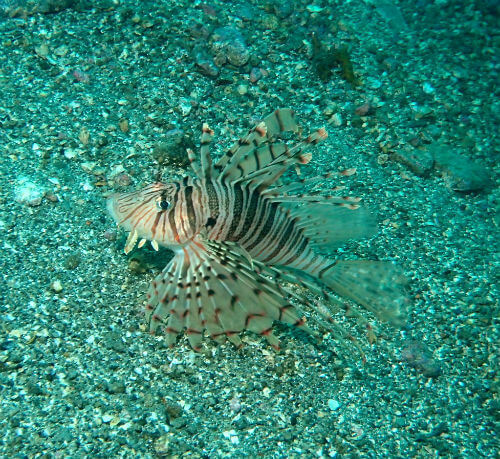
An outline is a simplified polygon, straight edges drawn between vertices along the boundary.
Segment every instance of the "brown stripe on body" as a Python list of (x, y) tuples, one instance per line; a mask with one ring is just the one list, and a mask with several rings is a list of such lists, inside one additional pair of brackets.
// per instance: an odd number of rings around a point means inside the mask
[(268, 262), (272, 264), (272, 260), (276, 258), (283, 248), (286, 242), (291, 236), (295, 228), (294, 220), (290, 218), (286, 218), (284, 222), (284, 226), (281, 225), (276, 234), (276, 238), (272, 241), (274, 249), (265, 259), (261, 259), (261, 261)]
[(185, 195), (185, 187), (182, 187), (178, 194), (178, 198), (175, 210), (177, 224), (177, 228), (179, 233), (180, 239), (183, 242), (190, 238), (189, 227), (189, 222), (187, 218), (186, 202)]
[[(246, 217), (241, 234), (238, 238), (238, 242), (245, 247), (252, 241), (259, 229), (264, 223), (264, 217), (266, 210), (266, 200), (262, 198), (263, 197), (254, 190), (251, 197), (251, 201), (252, 201), (254, 193), (258, 195), (257, 196), (255, 210), (248, 220)], [(252, 202), (249, 203), (252, 205)]]
[(163, 212), (158, 212), (156, 215), (154, 222), (151, 228), (152, 238), (154, 240), (156, 236), (157, 226), (163, 214)]
[(192, 198), (194, 210), (195, 218), (195, 222), (196, 232), (198, 232), (203, 228), (206, 223), (207, 217), (209, 214), (208, 198), (208, 194), (206, 190), (206, 180), (193, 180), (193, 191)]
[[(248, 187), (242, 187), (238, 185), (234, 188), (239, 190), (239, 192), (235, 193), (235, 200), (234, 209), (238, 208), (238, 212), (234, 211), (232, 220), (228, 234), (231, 240), (236, 240), (242, 229), (245, 221), (245, 217), (250, 196)], [(236, 199), (241, 201), (236, 205)]]
[(189, 226), (190, 233), (194, 233), (196, 229), (196, 222), (195, 213), (193, 205), (193, 185), (189, 185), (184, 188), (184, 195)]
[[(176, 218), (175, 211), (177, 208), (179, 197), (179, 193), (180, 185), (175, 182), (177, 186), (177, 192), (173, 195), (171, 205), (171, 210), (168, 214), (168, 220), (170, 228), (172, 232), (173, 238), (178, 243), (180, 240), (176, 223)], [(166, 229), (165, 224), (164, 225), (164, 229)], [(165, 221), (166, 224), (166, 218)]]
[[(236, 232), (232, 234), (228, 235), (231, 240), (239, 242), (241, 238), (245, 237), (246, 233), (250, 228), (255, 217), (257, 209), (259, 202), (259, 195), (257, 191), (252, 191), (245, 189), (247, 196), (246, 202), (243, 207), (243, 211), (241, 214), (239, 223)], [(239, 217), (233, 214), (232, 218), (237, 218)]]
[[(272, 225), (274, 216), (276, 209), (276, 205), (268, 200), (260, 196), (259, 202), (256, 213), (250, 226), (244, 235), (240, 242), (248, 251), (260, 242), (261, 238), (266, 235)], [(268, 228), (266, 232), (266, 227)]]
[(261, 241), (255, 245), (252, 249), (248, 249), (253, 256), (258, 259), (262, 261), (266, 259), (273, 250), (279, 240), (281, 232), (281, 228), (285, 226), (287, 221), (287, 217), (285, 213), (277, 205), (276, 210), (277, 208), (278, 212), (276, 212), (272, 225), (267, 234), (263, 236)]
[(243, 211), (243, 204), (246, 197), (241, 187), (234, 187), (234, 198), (233, 209), (232, 214), (233, 216), (231, 220), (228, 232), (230, 238), (235, 232), (239, 225), (241, 216)]
[(218, 181), (212, 181), (213, 190), (215, 191), (217, 202), (217, 207), (214, 211), (214, 215), (211, 215), (215, 222), (213, 227), (209, 235), (210, 239), (219, 240), (223, 239), (227, 221), (228, 220), (230, 208), (228, 198), (228, 191), (225, 185)]

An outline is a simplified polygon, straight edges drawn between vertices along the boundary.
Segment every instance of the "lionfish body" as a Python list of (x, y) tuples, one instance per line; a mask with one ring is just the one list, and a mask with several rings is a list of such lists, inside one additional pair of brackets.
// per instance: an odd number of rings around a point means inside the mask
[[(359, 198), (293, 194), (306, 185), (307, 180), (285, 185), (277, 185), (277, 180), (288, 168), (309, 162), (310, 155), (306, 150), (326, 137), (325, 129), (320, 129), (292, 148), (276, 138), (281, 132), (299, 130), (291, 109), (281, 109), (268, 116), (213, 164), (208, 149), (213, 133), (205, 123), (201, 138), (201, 162), (195, 159), (193, 152), (188, 152), (195, 176), (177, 182), (152, 184), (137, 192), (115, 194), (108, 199), (108, 209), (118, 224), (130, 232), (125, 249), (126, 254), (139, 242), (140, 247), (149, 239), (156, 250), (160, 244), (174, 250), (174, 257), (152, 283), (147, 296), (146, 315), (151, 332), (163, 327), (168, 344), (172, 345), (184, 330), (192, 347), (199, 351), (204, 333), (219, 341), (228, 339), (237, 346), (241, 345), (239, 333), (246, 329), (266, 337), (276, 349), (280, 344), (271, 331), (275, 319), (310, 331), (296, 300), (309, 304), (305, 297), (285, 285), (295, 282), (324, 297), (329, 309), (313, 307), (318, 314), (316, 321), (342, 335), (346, 332), (332, 320), (332, 313), (343, 309), (344, 303), (329, 293), (330, 291), (373, 312), (381, 318), (399, 325), (404, 319), (406, 299), (401, 290), (405, 280), (391, 263), (363, 261), (342, 261), (333, 257), (339, 245), (349, 239), (370, 236), (374, 231), (374, 219), (358, 206)], [(354, 169), (338, 172), (337, 176), (350, 176)], [(317, 183), (330, 175), (308, 180)]]

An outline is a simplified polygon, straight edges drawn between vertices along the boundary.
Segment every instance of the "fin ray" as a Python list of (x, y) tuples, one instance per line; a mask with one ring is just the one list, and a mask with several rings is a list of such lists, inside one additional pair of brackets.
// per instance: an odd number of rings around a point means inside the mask
[(298, 315), (298, 311), (284, 298), (280, 287), (272, 280), (262, 275), (260, 270), (254, 270), (247, 254), (239, 253), (236, 246), (222, 242), (204, 241), (185, 246), (182, 251), (178, 251), (172, 260), (151, 285), (146, 308), (146, 314), (152, 333), (161, 326), (165, 330), (168, 344), (173, 344), (180, 333), (185, 332), (193, 349), (199, 350), (204, 329), (215, 339), (224, 336), (236, 346), (242, 345), (239, 334), (246, 329), (265, 337), (272, 346), (279, 347), (279, 343), (271, 330), (274, 320), (279, 320), (308, 329)]

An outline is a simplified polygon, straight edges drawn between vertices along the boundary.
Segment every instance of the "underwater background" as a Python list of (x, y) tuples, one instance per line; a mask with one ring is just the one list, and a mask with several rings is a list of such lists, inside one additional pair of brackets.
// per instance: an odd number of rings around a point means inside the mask
[[(499, 259), (499, 90), (500, 4), (495, 0), (224, 1), (0, 0), (0, 270), (0, 457), (277, 457), (496, 457), (499, 449), (498, 311)], [(149, 283), (170, 257), (169, 251), (144, 248), (123, 254), (124, 236), (106, 212), (105, 198), (110, 192), (134, 190), (155, 180), (160, 170), (164, 180), (181, 178), (188, 173), (187, 148), (198, 149), (200, 125), (205, 121), (216, 131), (211, 151), (220, 154), (265, 115), (280, 107), (292, 107), (306, 133), (324, 125), (330, 137), (314, 149), (312, 162), (300, 169), (301, 178), (353, 167), (358, 171), (345, 185), (378, 213), (379, 231), (376, 237), (343, 245), (338, 256), (396, 261), (408, 276), (411, 306), (407, 325), (400, 330), (373, 320), (377, 333), (356, 326), (348, 317), (337, 318), (358, 341), (365, 356), (347, 355), (328, 333), (320, 344), (293, 327), (275, 325), (283, 349), (277, 353), (259, 337), (246, 332), (242, 349), (207, 341), (204, 353), (193, 353), (184, 337), (170, 350), (161, 337), (147, 334), (142, 306)]]

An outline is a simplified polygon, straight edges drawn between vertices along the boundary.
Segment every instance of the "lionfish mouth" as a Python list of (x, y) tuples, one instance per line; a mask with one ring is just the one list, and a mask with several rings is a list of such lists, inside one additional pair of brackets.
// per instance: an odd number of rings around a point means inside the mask
[(108, 197), (106, 204), (107, 210), (118, 226), (129, 232), (124, 249), (125, 254), (131, 252), (136, 245), (140, 248), (149, 240), (154, 250), (158, 251), (160, 242), (152, 230), (155, 227), (150, 225), (151, 220), (154, 222), (158, 212), (147, 199), (139, 205), (131, 205), (137, 201), (139, 193), (133, 192), (131, 193), (116, 193)]

